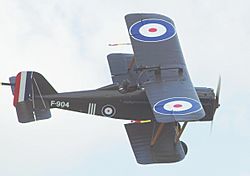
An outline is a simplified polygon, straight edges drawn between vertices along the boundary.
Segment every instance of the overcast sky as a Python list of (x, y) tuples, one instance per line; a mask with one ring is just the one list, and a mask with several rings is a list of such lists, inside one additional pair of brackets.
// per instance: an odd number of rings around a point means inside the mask
[(15, 75), (20, 71), (27, 70), (33, 70), (42, 73), (58, 92), (94, 89), (111, 83), (111, 80), (106, 55), (112, 52), (132, 52), (131, 46), (108, 47), (108, 43), (130, 42), (124, 18), (126, 14), (134, 12), (151, 12), (158, 13), (168, 16), (174, 20), (190, 75), (195, 86), (203, 86), (215, 88), (220, 74), (222, 77), (221, 106), (216, 113), (212, 135), (209, 134), (210, 123), (195, 123), (189, 124), (181, 139), (187, 143), (189, 150), (185, 159), (179, 163), (142, 166), (137, 164), (131, 148), (123, 125), (126, 121), (113, 120), (72, 112), (53, 110), (51, 119), (34, 123), (18, 124), (15, 110), (12, 104), (13, 98), (9, 88), (3, 87), (0, 91), (0, 142), (0, 175), (7, 176), (45, 176), (120, 175), (169, 175), (173, 176), (184, 175), (199, 175), (208, 176), (215, 175), (250, 176), (250, 132), (249, 128), (250, 120), (249, 114), (250, 80), (250, 61), (250, 34), (249, 11), (250, 3), (246, 0), (212, 0), (208, 1), (190, 0), (181, 1), (177, 0), (136, 1), (130, 0), (122, 1), (92, 0), (87, 2), (79, 0), (0, 0), (0, 79), (8, 82), (8, 77)]

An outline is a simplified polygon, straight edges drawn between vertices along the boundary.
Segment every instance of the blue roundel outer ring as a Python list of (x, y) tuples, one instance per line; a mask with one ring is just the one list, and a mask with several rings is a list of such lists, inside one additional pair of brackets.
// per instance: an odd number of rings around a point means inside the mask
[[(162, 19), (144, 19), (141, 21), (139, 21), (135, 23), (130, 27), (129, 32), (132, 37), (136, 40), (144, 42), (157, 42), (161, 41), (168, 40), (175, 36), (176, 32), (174, 25), (171, 23)], [(150, 23), (154, 23), (163, 25), (167, 30), (167, 32), (162, 35), (155, 37), (148, 37), (141, 34), (140, 33), (139, 31), (142, 26)]]
[[(185, 115), (194, 113), (200, 111), (202, 108), (201, 103), (196, 100), (190, 98), (184, 97), (173, 97), (171, 98), (165, 99), (158, 102), (154, 105), (153, 110), (157, 113), (164, 115)], [(191, 104), (192, 106), (192, 107), (186, 110), (180, 111), (171, 111), (164, 109), (164, 105), (168, 103), (169, 103), (174, 101), (185, 101)]]

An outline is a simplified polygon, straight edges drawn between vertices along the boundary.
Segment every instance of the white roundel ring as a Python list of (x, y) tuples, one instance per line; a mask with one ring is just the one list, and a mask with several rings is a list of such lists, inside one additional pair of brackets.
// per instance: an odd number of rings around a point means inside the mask
[(106, 105), (102, 107), (102, 115), (106, 117), (113, 117), (115, 115), (116, 111), (115, 107), (111, 105)]
[(132, 25), (129, 30), (130, 35), (136, 40), (144, 42), (157, 42), (167, 40), (173, 37), (176, 33), (175, 26), (174, 28), (173, 24), (167, 21), (160, 19), (145, 19), (141, 21), (139, 21), (137, 22)]
[(170, 98), (162, 100), (158, 102), (154, 105), (153, 110), (157, 113), (164, 115), (184, 115), (193, 113), (198, 111), (201, 110), (202, 107), (200, 103), (196, 100), (190, 98), (184, 97), (172, 97), (174, 98)]

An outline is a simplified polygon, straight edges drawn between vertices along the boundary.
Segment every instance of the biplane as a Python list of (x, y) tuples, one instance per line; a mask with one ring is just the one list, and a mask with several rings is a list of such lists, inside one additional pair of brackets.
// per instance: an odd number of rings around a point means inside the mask
[(215, 112), (219, 105), (220, 79), (216, 94), (212, 88), (202, 87), (194, 87), (191, 81), (184, 59), (178, 39), (174, 22), (169, 18), (159, 14), (143, 13), (127, 14), (125, 18), (134, 54), (122, 53), (112, 53), (107, 56), (113, 83), (95, 90), (59, 93), (50, 84), (40, 73), (33, 71), (23, 71), (14, 76), (9, 78), (9, 82), (1, 85), (10, 85), (15, 99), (13, 103), (17, 113), (18, 121), (24, 123), (47, 119), (51, 117), (50, 109), (56, 108), (84, 113), (116, 119), (130, 120), (124, 125), (137, 162), (141, 164), (168, 163), (181, 161), (186, 155), (188, 150), (187, 146), (180, 138), (188, 122), (203, 121), (213, 121)]

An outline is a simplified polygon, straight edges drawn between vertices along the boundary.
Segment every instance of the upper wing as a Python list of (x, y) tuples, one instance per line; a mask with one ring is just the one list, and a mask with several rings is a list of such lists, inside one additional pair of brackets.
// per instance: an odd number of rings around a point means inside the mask
[(136, 72), (130, 72), (129, 68), (131, 67), (132, 69), (133, 65), (133, 58), (134, 58), (133, 54), (119, 53), (112, 53), (107, 56), (108, 61), (112, 78), (114, 84), (115, 83), (121, 83), (125, 80), (129, 80), (131, 83), (132, 84), (136, 84), (136, 78), (138, 77), (136, 74)]
[(179, 43), (176, 33), (175, 27), (173, 22), (170, 18), (157, 14), (129, 14), (125, 16), (126, 23), (129, 31), (129, 33), (136, 60), (136, 64), (139, 66), (163, 66), (161, 67), (179, 64), (185, 64), (181, 49)]
[(158, 14), (128, 14), (125, 18), (134, 52), (137, 70), (141, 72), (142, 82), (139, 83), (145, 88), (148, 99), (153, 109), (156, 120), (163, 123), (177, 121), (189, 121), (198, 120), (204, 117), (205, 113), (190, 79), (185, 63), (183, 55), (181, 50), (173, 21), (169, 18)]

